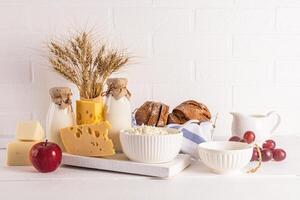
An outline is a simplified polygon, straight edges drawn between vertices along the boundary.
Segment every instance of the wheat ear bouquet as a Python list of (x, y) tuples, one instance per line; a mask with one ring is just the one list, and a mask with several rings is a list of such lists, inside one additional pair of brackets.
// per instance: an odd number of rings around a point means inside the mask
[(49, 52), (48, 59), (53, 69), (59, 74), (76, 85), (82, 98), (89, 99), (99, 97), (103, 91), (105, 82), (113, 73), (118, 71), (128, 63), (129, 58), (126, 54), (114, 49), (109, 49), (106, 45), (94, 40), (93, 39), (91, 33), (87, 32), (81, 32), (65, 41), (52, 41), (48, 44)]

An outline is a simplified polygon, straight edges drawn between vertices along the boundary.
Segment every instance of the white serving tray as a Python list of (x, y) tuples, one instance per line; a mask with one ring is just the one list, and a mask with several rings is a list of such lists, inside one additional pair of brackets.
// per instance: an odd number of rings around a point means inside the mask
[(190, 165), (192, 161), (190, 155), (184, 154), (180, 154), (172, 161), (167, 163), (157, 164), (151, 164), (141, 163), (135, 162), (128, 160), (124, 154), (117, 154), (108, 158), (103, 158), (87, 157), (74, 155), (63, 153), (62, 164), (67, 165), (80, 167), (96, 169), (108, 171), (118, 172), (156, 177), (167, 178), (176, 175)]

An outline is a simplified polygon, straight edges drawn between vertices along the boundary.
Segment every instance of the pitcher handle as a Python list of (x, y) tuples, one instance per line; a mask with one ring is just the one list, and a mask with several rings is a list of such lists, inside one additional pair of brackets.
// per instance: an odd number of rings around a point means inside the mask
[(272, 115), (275, 115), (276, 117), (276, 122), (274, 126), (273, 127), (270, 132), (271, 134), (277, 129), (281, 122), (281, 116), (275, 111), (271, 111), (268, 113), (267, 114), (268, 117)]

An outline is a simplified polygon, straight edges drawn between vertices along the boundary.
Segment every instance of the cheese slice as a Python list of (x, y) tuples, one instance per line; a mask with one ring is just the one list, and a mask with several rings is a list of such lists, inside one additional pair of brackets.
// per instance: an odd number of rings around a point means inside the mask
[(78, 125), (85, 124), (89, 124), (98, 123), (103, 121), (103, 106), (102, 102), (89, 101), (85, 100), (77, 100), (76, 103), (76, 121)]
[(25, 122), (20, 122), (17, 124), (16, 133), (16, 138), (17, 140), (30, 141), (39, 141), (44, 139), (45, 138), (45, 134), (43, 129), (41, 125), (38, 121), (23, 121)]
[(108, 138), (108, 130), (111, 126), (107, 121), (96, 124), (84, 125), (80, 125), (64, 128), (60, 130), (61, 136), (62, 141), (67, 152), (71, 154), (85, 156), (108, 156), (116, 154), (113, 146), (112, 140)]
[(14, 142), (10, 142), (7, 146), (7, 165), (10, 166), (24, 166), (31, 165), (31, 160), (30, 162), (29, 154), (31, 149), (34, 144), (38, 143), (38, 141), (12, 141)]

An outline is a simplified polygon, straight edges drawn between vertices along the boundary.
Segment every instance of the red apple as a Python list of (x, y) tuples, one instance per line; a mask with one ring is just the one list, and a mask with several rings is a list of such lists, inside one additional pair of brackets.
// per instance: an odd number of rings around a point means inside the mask
[(62, 158), (62, 153), (61, 148), (56, 144), (51, 142), (45, 141), (46, 142), (41, 142), (36, 144), (31, 148), (30, 153), (30, 159), (32, 164), (38, 171), (43, 173), (55, 171), (59, 166), (61, 162)]

